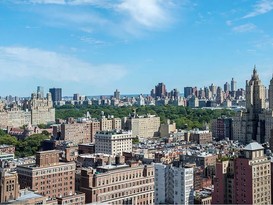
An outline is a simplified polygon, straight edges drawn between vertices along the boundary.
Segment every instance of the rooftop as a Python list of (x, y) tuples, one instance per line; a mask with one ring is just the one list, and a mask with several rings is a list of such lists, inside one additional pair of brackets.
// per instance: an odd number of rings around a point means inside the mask
[(258, 143), (257, 142), (253, 142), (249, 144), (242, 149), (244, 150), (248, 150), (252, 151), (264, 149), (264, 147)]
[(19, 201), (24, 201), (30, 199), (39, 198), (43, 197), (43, 196), (32, 191), (28, 190), (22, 190), (20, 191), (21, 195), (16, 201), (18, 202)]

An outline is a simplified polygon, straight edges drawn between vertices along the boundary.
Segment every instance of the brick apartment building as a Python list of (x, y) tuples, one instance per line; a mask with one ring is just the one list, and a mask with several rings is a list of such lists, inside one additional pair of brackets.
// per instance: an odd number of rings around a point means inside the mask
[(129, 165), (125, 164), (100, 166), (95, 169), (91, 168), (83, 168), (80, 174), (76, 177), (79, 177), (78, 183), (79, 191), (86, 193), (86, 203), (93, 203), (98, 202), (98, 203), (121, 204), (134, 204), (138, 205), (143, 204), (154, 204), (154, 165), (140, 165), (136, 162)]
[(57, 200), (61, 203), (67, 198), (74, 196), (74, 198), (78, 198), (77, 203), (71, 201), (70, 204), (83, 204), (85, 199), (83, 194), (79, 197), (79, 195), (75, 194), (75, 171), (76, 167), (75, 162), (59, 162), (59, 151), (55, 150), (51, 150), (49, 151), (45, 151), (37, 152), (36, 157), (36, 163), (33, 164), (21, 165), (17, 167), (17, 170), (19, 181), (21, 188), (29, 188), (47, 197), (48, 200)]

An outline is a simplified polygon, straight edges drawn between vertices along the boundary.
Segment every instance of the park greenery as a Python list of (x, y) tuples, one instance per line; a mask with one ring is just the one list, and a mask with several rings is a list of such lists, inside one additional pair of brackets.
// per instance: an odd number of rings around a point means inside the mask
[(15, 153), (16, 157), (25, 157), (35, 155), (36, 152), (40, 150), (41, 145), (42, 141), (43, 141), (50, 138), (50, 137), (49, 133), (38, 134), (34, 134), (22, 140), (18, 140), (16, 137), (8, 135), (7, 133), (2, 130), (0, 130), (0, 144), (12, 145), (15, 146), (16, 151)]
[[(205, 109), (194, 109), (187, 107), (167, 105), (165, 106), (146, 106), (124, 107), (102, 106), (92, 106), (76, 105), (78, 106), (70, 105), (66, 105), (56, 108), (56, 118), (62, 119), (66, 119), (69, 117), (79, 118), (85, 116), (88, 111), (92, 118), (100, 118), (103, 111), (105, 116), (112, 116), (121, 118), (130, 116), (135, 110), (138, 115), (144, 115), (148, 114), (160, 116), (161, 123), (165, 123), (169, 119), (173, 122), (175, 122), (178, 129), (190, 129), (197, 128), (202, 129), (205, 125), (210, 124), (210, 121), (224, 115), (229, 117), (234, 115), (234, 111), (227, 109), (219, 109), (215, 110)], [(22, 140), (20, 140), (13, 136), (8, 135), (7, 133), (0, 129), (0, 144), (14, 145), (16, 149), (15, 153), (16, 157), (22, 157), (31, 156), (35, 154), (41, 147), (41, 143), (45, 140), (50, 138), (50, 133), (44, 131), (40, 134), (35, 134), (28, 137)], [(42, 124), (38, 126), (41, 128), (46, 128), (49, 126)], [(138, 143), (138, 139), (134, 139), (132, 143)]]
[(188, 107), (167, 105), (165, 106), (151, 106), (117, 107), (112, 106), (78, 105), (66, 105), (56, 108), (56, 118), (65, 119), (69, 117), (79, 118), (84, 116), (88, 111), (92, 118), (100, 118), (102, 111), (103, 111), (105, 116), (112, 116), (121, 118), (126, 117), (133, 113), (135, 109), (138, 115), (150, 114), (159, 116), (161, 120), (161, 123), (165, 123), (169, 119), (174, 122), (175, 122), (178, 129), (184, 129), (203, 128), (205, 124), (210, 124), (210, 121), (224, 115), (229, 117), (234, 115), (234, 111), (227, 109), (218, 109), (214, 110), (206, 109), (193, 109)]

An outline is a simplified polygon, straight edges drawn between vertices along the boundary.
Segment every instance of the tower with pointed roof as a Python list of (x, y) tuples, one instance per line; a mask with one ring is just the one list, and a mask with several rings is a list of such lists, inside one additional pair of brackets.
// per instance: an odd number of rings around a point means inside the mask
[(253, 73), (250, 81), (246, 81), (246, 107), (248, 111), (254, 113), (252, 114), (256, 115), (262, 112), (263, 109), (265, 109), (265, 88), (260, 79), (256, 69), (256, 66), (254, 66)]
[(268, 92), (269, 104), (269, 109), (273, 109), (273, 76), (272, 74), (272, 78), (271, 78)]
[(257, 71), (254, 65), (253, 73), (250, 80), (246, 80), (246, 111), (238, 113), (234, 118), (233, 123), (233, 136), (235, 140), (238, 140), (243, 143), (249, 143), (253, 140), (258, 140), (262, 144), (264, 140), (264, 131), (263, 127), (263, 123), (260, 123), (260, 116), (264, 111), (266, 107), (265, 104), (265, 88), (260, 79)]

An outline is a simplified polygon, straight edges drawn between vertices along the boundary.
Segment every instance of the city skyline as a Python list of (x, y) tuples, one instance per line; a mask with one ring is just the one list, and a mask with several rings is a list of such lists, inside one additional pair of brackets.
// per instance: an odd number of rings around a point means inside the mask
[(213, 83), (221, 87), (233, 77), (238, 83), (237, 87), (245, 88), (245, 82), (255, 63), (264, 86), (268, 87), (273, 71), (273, 61), (270, 54), (273, 49), (273, 31), (270, 20), (273, 15), (273, 0), (259, 0), (255, 1), (245, 0), (217, 3), (211, 0), (205, 2), (200, 0), (188, 1), (168, 0), (164, 1), (156, 0), (145, 1), (121, 0), (113, 1), (99, 0), (5, 0), (0, 3), (1, 40), (0, 49), (1, 92), (0, 96), (12, 95), (29, 96), (30, 91), (34, 91), (38, 84), (46, 88), (58, 87), (63, 88), (64, 96), (79, 93), (87, 95), (101, 95), (112, 94), (117, 87), (123, 94), (148, 93), (158, 82), (164, 82), (169, 91), (176, 87), (181, 93), (184, 87), (191, 86), (204, 87)]

